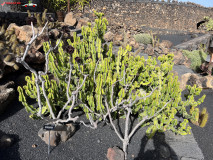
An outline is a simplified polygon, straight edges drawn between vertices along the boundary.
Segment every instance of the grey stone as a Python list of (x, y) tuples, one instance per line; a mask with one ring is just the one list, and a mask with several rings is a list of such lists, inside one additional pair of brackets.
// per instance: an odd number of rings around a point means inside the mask
[(14, 139), (10, 137), (7, 135), (3, 135), (0, 139), (0, 148), (4, 148), (9, 147), (14, 143)]
[(173, 68), (173, 70), (177, 72), (178, 73), (178, 77), (181, 77), (183, 74), (188, 73), (194, 73), (193, 70), (192, 70), (188, 68), (184, 65), (174, 65)]
[(203, 160), (204, 158), (203, 154), (196, 141), (194, 138), (192, 131), (191, 130), (191, 134), (183, 136), (181, 135), (176, 135), (170, 131), (166, 132), (165, 131), (165, 135), (166, 139), (165, 140), (168, 145), (172, 148), (178, 157), (189, 157), (193, 159), (193, 158), (197, 160)]
[(167, 146), (163, 145), (160, 145), (159, 150), (160, 156), (163, 158), (169, 158), (171, 154), (170, 151), (170, 150)]
[(192, 33), (191, 38), (197, 38), (199, 36), (197, 34), (193, 34)]
[(204, 45), (208, 46), (207, 42), (209, 41), (207, 41), (211, 36), (211, 34), (205, 34), (205, 35), (198, 37), (186, 42), (180, 44), (175, 46), (174, 48), (179, 49), (184, 49), (188, 50), (187, 49), (189, 50), (197, 48), (199, 48), (200, 44), (206, 44)]
[(2, 114), (5, 110), (8, 105), (15, 97), (15, 92), (14, 88), (10, 88), (8, 87), (12, 87), (14, 86), (14, 82), (12, 81), (9, 82), (3, 85), (0, 85), (0, 114)]
[(182, 157), (181, 160), (198, 160), (194, 158), (185, 157)]
[[(75, 126), (72, 124), (68, 124), (64, 125), (60, 124), (56, 124), (55, 128), (53, 128), (55, 129), (50, 131), (50, 145), (53, 146), (57, 146), (60, 142), (64, 142), (68, 140), (75, 132)], [(49, 141), (49, 131), (47, 131), (42, 128), (41, 128), (38, 133), (38, 135), (47, 145)]]

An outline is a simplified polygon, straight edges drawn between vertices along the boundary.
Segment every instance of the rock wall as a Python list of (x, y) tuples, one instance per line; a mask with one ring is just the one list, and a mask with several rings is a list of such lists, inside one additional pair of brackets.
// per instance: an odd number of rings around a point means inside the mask
[(182, 3), (172, 3), (154, 2), (156, 1), (148, 2), (130, 2), (130, 0), (126, 1), (112, 1), (101, 0), (97, 1), (93, 1), (90, 5), (90, 7), (85, 7), (84, 13), (91, 13), (91, 9), (95, 9), (96, 11), (103, 12), (108, 20), (111, 27), (115, 25), (123, 27), (125, 26), (132, 30), (138, 30), (140, 33), (140, 30), (144, 31), (145, 30), (153, 30), (151, 31), (165, 30), (173, 32), (181, 31), (184, 32), (194, 32), (198, 33), (197, 27), (197, 23), (203, 20), (204, 16), (208, 16), (213, 18), (213, 9), (194, 5), (189, 5)]

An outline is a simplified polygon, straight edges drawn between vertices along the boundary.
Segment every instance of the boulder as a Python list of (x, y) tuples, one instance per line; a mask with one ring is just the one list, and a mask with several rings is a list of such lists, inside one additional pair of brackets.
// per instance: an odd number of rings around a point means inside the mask
[(109, 148), (107, 154), (107, 156), (108, 160), (124, 160), (124, 152), (120, 149), (117, 147), (112, 147), (114, 148)]
[(107, 31), (109, 32), (105, 33), (104, 38), (104, 40), (108, 42), (113, 40), (114, 39), (114, 35), (111, 31)]
[(3, 85), (0, 85), (0, 114), (2, 114), (5, 110), (9, 103), (11, 103), (11, 102), (15, 97), (15, 92), (14, 88), (10, 88), (14, 86), (14, 82), (12, 81), (9, 82)]
[(123, 35), (119, 34), (116, 34), (113, 39), (114, 43), (115, 42), (119, 41), (117, 42), (122, 41), (123, 41)]
[(82, 26), (86, 26), (90, 19), (86, 17), (82, 18), (81, 17), (78, 21), (76, 28), (79, 29), (81, 29)]
[[(131, 38), (127, 35), (128, 38), (129, 38), (129, 43), (128, 44), (134, 48), (134, 50), (139, 49), (140, 46), (139, 46), (139, 43), (138, 42), (136, 42), (136, 40), (134, 38)], [(128, 33), (127, 33), (128, 34)]]
[[(53, 146), (57, 146), (60, 142), (64, 142), (68, 140), (75, 132), (75, 126), (72, 124), (68, 124), (64, 125), (60, 124), (56, 124), (54, 130), (51, 130), (50, 133), (50, 145)], [(49, 131), (47, 131), (42, 128), (41, 128), (38, 133), (38, 135), (47, 145), (49, 141)]]
[(34, 48), (31, 48), (28, 53), (26, 57), (26, 59), (25, 59), (28, 64), (34, 63), (35, 64), (41, 64), (45, 62), (45, 58), (44, 54), (38, 51)]
[(167, 40), (162, 40), (162, 42), (158, 45), (164, 48), (171, 48), (172, 46), (173, 45), (171, 41)]
[(60, 34), (60, 31), (57, 29), (53, 29), (50, 31), (50, 35), (53, 36), (54, 39), (58, 39)]
[(64, 21), (67, 25), (74, 26), (76, 25), (77, 21), (77, 20), (74, 16), (72, 12), (68, 12), (70, 13), (66, 14)]
[[(25, 42), (26, 45), (29, 41), (30, 41), (33, 34), (32, 27), (29, 25), (25, 25), (20, 27), (15, 24), (16, 23), (11, 23), (8, 27), (7, 31), (8, 30), (11, 30), (13, 28), (15, 29), (15, 33), (19, 41), (24, 42)], [(42, 31), (43, 27), (41, 27), (35, 28), (34, 26), (34, 31), (36, 35), (39, 31), (39, 33)], [(42, 35), (45, 35), (46, 34), (45, 30)], [(39, 42), (35, 42), (33, 43), (37, 43)]]
[(187, 59), (187, 57), (183, 55), (181, 51), (177, 50), (173, 50), (172, 52), (174, 55), (174, 59), (173, 60), (174, 64), (181, 65), (185, 63), (186, 63)]
[(152, 45), (150, 44), (148, 44), (144, 52), (150, 56), (153, 56), (154, 54), (154, 49)]
[(181, 89), (184, 89), (182, 90), (186, 89), (186, 85), (191, 85), (192, 87), (195, 83), (199, 88), (208, 88), (212, 89), (213, 87), (213, 77), (211, 76), (202, 76), (197, 74), (191, 73), (185, 73), (187, 74), (183, 74), (180, 78), (180, 85)]

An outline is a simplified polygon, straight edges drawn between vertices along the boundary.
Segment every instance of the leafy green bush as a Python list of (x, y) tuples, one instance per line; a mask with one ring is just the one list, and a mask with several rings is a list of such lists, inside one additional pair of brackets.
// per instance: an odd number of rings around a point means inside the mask
[(205, 22), (206, 21), (205, 25), (207, 30), (209, 31), (213, 31), (213, 19), (209, 17), (204, 17)]
[(136, 42), (146, 44), (152, 44), (152, 36), (149, 34), (142, 33), (144, 34), (140, 34), (134, 35), (134, 37), (136, 41)]
[(191, 63), (191, 69), (195, 70), (193, 71), (198, 71), (199, 68), (201, 64), (205, 61), (207, 57), (207, 53), (201, 50), (187, 51), (189, 50), (183, 50), (183, 54), (188, 58), (190, 59)]
[[(110, 123), (118, 136), (123, 143), (123, 150), (125, 154), (125, 159), (127, 159), (127, 147), (132, 137), (139, 127), (143, 127), (148, 126), (146, 133), (148, 137), (152, 138), (157, 131), (162, 132), (169, 130), (182, 135), (190, 134), (191, 127), (188, 124), (188, 119), (195, 119), (196, 114), (192, 109), (190, 113), (186, 112), (186, 107), (193, 106), (194, 108), (201, 104), (205, 99), (205, 95), (201, 97), (198, 101), (194, 101), (194, 97), (200, 94), (201, 90), (195, 86), (188, 86), (189, 93), (186, 98), (186, 101), (182, 101), (181, 94), (181, 90), (179, 86), (178, 77), (174, 77), (171, 71), (174, 64), (173, 59), (174, 55), (170, 54), (157, 57), (161, 63), (159, 67), (155, 58), (149, 57), (146, 61), (144, 57), (130, 55), (131, 48), (128, 44), (124, 50), (121, 46), (116, 57), (112, 52), (113, 44), (111, 42), (109, 46), (103, 45), (104, 35), (108, 21), (104, 18), (102, 18), (103, 14), (94, 12), (98, 18), (95, 21), (95, 25), (92, 29), (90, 23), (82, 29), (83, 40), (82, 40), (74, 34), (74, 41), (68, 40), (69, 46), (65, 50), (62, 42), (58, 47), (59, 53), (51, 52), (48, 57), (49, 72), (54, 76), (56, 80), (50, 80), (49, 75), (40, 75), (41, 85), (34, 76), (30, 77), (26, 77), (27, 83), (24, 87), (18, 87), (19, 95), (19, 99), (25, 107), (28, 112), (31, 112), (32, 118), (39, 117), (37, 113), (39, 109), (29, 105), (26, 100), (25, 94), (37, 100), (38, 95), (41, 95), (42, 111), (42, 115), (50, 116), (57, 123), (75, 121), (79, 117), (71, 117), (73, 109), (77, 107), (82, 109), (91, 124), (86, 124), (81, 121), (79, 122), (92, 128), (97, 128), (98, 122), (103, 121), (109, 118)], [(125, 133), (121, 134), (116, 128), (113, 122), (116, 115), (125, 119)], [(130, 115), (135, 116), (138, 120), (137, 126), (130, 127)], [(46, 55), (50, 47), (45, 42), (44, 49)], [(184, 117), (182, 122), (177, 119), (177, 115)], [(62, 114), (64, 114), (66, 118), (62, 119)], [(49, 112), (52, 107), (53, 113)], [(41, 86), (37, 88), (36, 84)]]
[[(61, 10), (65, 10), (67, 6), (67, 0), (41, 0), (41, 3), (43, 7), (49, 10), (57, 11)], [(70, 6), (73, 10), (78, 4), (79, 8), (79, 9), (83, 9), (85, 5), (89, 4), (90, 0), (70, 0)]]

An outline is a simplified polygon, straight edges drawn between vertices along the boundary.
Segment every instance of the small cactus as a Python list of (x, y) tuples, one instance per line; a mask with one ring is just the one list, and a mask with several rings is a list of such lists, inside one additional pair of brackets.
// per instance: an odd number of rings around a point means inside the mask
[(200, 127), (203, 127), (201, 128), (205, 127), (208, 120), (208, 113), (206, 108), (203, 108), (203, 109), (200, 116), (200, 122), (199, 120)]
[(203, 108), (200, 114), (199, 108), (195, 108), (193, 105), (190, 110), (190, 114), (193, 114), (191, 113), (195, 112), (195, 120), (192, 119), (190, 120), (192, 124), (193, 123), (195, 125), (202, 127), (202, 128), (205, 127), (206, 124), (208, 120), (208, 113), (206, 108)]

